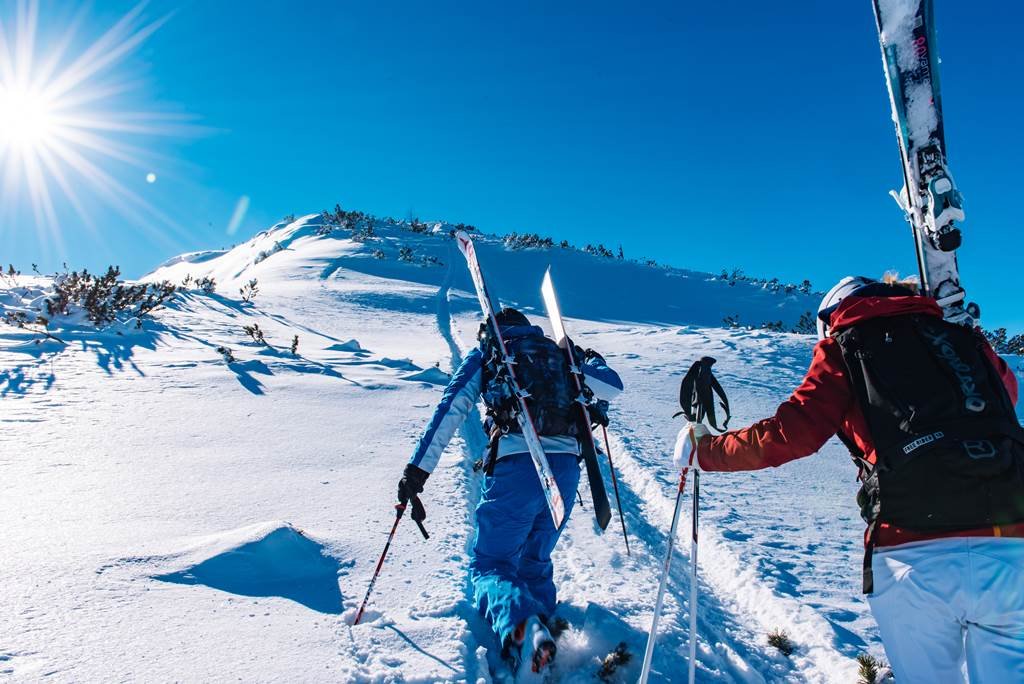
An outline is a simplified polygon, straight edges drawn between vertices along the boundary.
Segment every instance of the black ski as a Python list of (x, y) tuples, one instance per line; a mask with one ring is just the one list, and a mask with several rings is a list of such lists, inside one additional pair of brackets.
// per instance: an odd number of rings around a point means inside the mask
[(892, 193), (913, 230), (923, 293), (936, 299), (948, 320), (971, 325), (980, 314), (975, 304), (965, 305), (965, 293), (961, 284), (956, 252), (961, 243), (961, 229), (955, 224), (964, 220), (961, 196), (948, 169), (941, 100), (932, 0), (873, 0), (883, 63), (903, 169), (904, 187), (901, 193)]
[(545, 274), (541, 290), (550, 321), (555, 342), (564, 350), (576, 387), (578, 412), (577, 416), (578, 434), (593, 501), (595, 517), (601, 530), (606, 529), (611, 517), (610, 506), (603, 478), (598, 461), (596, 443), (593, 435), (586, 397), (584, 393), (585, 380), (575, 358), (575, 354), (566, 334), (549, 269)]

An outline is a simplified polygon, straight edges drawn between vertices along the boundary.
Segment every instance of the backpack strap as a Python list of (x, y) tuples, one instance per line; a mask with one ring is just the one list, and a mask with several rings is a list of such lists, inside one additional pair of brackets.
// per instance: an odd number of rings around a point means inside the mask
[(487, 476), (493, 476), (499, 448), (500, 439), (503, 434), (502, 429), (495, 423), (492, 427), (484, 469)]
[(861, 450), (853, 439), (841, 430), (837, 430), (836, 436), (848, 450), (853, 461), (858, 468), (858, 479), (863, 481), (869, 475), (876, 465), (866, 459), (866, 454)]
[(863, 562), (862, 577), (862, 593), (869, 594), (874, 591), (873, 578), (873, 554), (876, 543), (877, 520), (870, 523), (867, 529), (865, 540), (865, 550)]

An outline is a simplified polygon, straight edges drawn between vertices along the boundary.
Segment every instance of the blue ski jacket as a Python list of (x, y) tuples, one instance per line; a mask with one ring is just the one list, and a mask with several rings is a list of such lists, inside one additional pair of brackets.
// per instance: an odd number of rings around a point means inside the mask
[[(472, 409), (479, 401), (482, 389), (483, 352), (479, 346), (467, 354), (447, 386), (430, 422), (419, 441), (410, 463), (429, 473), (435, 468), (443, 451)], [(623, 384), (618, 374), (596, 356), (586, 360), (577, 359), (581, 370), (586, 377), (586, 383), (597, 399), (609, 401), (623, 391)], [(579, 454), (580, 448), (576, 437), (567, 436), (542, 436), (541, 441), (545, 452)], [(523, 453), (529, 451), (521, 434), (511, 433), (501, 436), (498, 448), (498, 458), (515, 453)], [(506, 331), (509, 336), (517, 336), (525, 334), (544, 334), (540, 327), (532, 326), (517, 326)]]

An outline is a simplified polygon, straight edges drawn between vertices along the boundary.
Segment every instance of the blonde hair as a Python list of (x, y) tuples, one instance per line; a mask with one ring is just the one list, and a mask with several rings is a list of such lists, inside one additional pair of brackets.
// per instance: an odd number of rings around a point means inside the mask
[(897, 271), (886, 271), (882, 278), (882, 282), (888, 285), (892, 285), (904, 287), (910, 290), (915, 294), (920, 294), (920, 283), (917, 276), (909, 276), (902, 279)]

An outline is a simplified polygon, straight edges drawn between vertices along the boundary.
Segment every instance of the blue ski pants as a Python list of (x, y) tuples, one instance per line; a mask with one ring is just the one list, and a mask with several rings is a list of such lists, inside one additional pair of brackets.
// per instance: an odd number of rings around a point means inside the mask
[(580, 469), (576, 454), (550, 453), (548, 459), (565, 504), (565, 517), (562, 527), (556, 530), (530, 454), (522, 453), (504, 456), (495, 463), (493, 474), (486, 477), (476, 511), (477, 531), (470, 568), (476, 607), (489, 622), (503, 645), (518, 624), (533, 615), (551, 616), (555, 610), (556, 600), (551, 554), (572, 510), (580, 477)]

